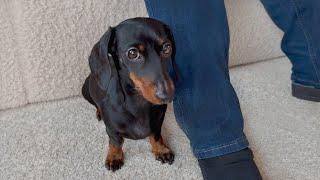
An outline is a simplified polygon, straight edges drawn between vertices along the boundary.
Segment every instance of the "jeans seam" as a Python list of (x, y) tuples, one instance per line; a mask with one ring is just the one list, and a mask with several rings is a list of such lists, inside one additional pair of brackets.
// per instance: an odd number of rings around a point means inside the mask
[(291, 2), (294, 7), (295, 12), (297, 16), (297, 20), (299, 25), (300, 25), (301, 30), (302, 30), (308, 46), (308, 53), (314, 69), (317, 83), (319, 83), (320, 81), (320, 76), (317, 71), (317, 66), (314, 60), (315, 59), (317, 58), (316, 53), (315, 55), (312, 51), (312, 43), (310, 43), (310, 38), (308, 34), (304, 28), (303, 25), (302, 18), (301, 18), (302, 16), (298, 8), (298, 6), (295, 0), (291, 0)]
[(217, 146), (209, 148), (199, 149), (198, 150), (196, 149), (193, 151), (196, 153), (205, 153), (211, 151), (225, 148), (239, 143), (240, 139), (241, 141), (246, 139), (245, 136), (242, 136), (238, 138), (234, 140), (233, 140), (229, 143), (228, 144), (224, 144)]

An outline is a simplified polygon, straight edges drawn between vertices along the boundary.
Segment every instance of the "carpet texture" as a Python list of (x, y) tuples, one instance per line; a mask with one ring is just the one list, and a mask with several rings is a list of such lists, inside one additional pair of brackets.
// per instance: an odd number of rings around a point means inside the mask
[[(6, 180), (27, 179), (79, 179), (94, 180), (98, 179), (113, 180), (156, 180), (160, 179), (185, 180), (193, 180), (202, 179), (197, 163), (190, 150), (187, 138), (178, 127), (175, 121), (171, 105), (168, 111), (163, 129), (163, 134), (177, 156), (173, 165), (162, 164), (153, 158), (148, 141), (144, 140), (135, 141), (126, 140), (124, 145), (125, 159), (125, 164), (122, 169), (115, 173), (111, 173), (104, 168), (104, 162), (107, 142), (108, 142), (103, 123), (99, 122), (95, 119), (95, 112), (93, 107), (80, 97), (58, 101), (34, 104), (19, 108), (0, 111), (0, 179)], [(265, 180), (317, 180), (320, 176), (319, 166), (320, 162), (320, 104), (299, 100), (290, 96), (290, 65), (287, 59), (279, 59), (235, 68), (231, 70), (232, 81), (239, 96), (245, 120), (245, 129), (254, 152), (260, 170)]]
[[(0, 72), (0, 110), (29, 103), (58, 99), (78, 95), (80, 87), (89, 71), (87, 58), (93, 46), (109, 26), (113, 26), (130, 17), (147, 16), (144, 0), (97, 0), (93, 1), (83, 0), (21, 0), (17, 1), (7, 0), (0, 0)], [(231, 39), (230, 58), (230, 65), (237, 65), (277, 57), (282, 54), (280, 50), (280, 40), (282, 34), (271, 21), (258, 0), (244, 0), (240, 2), (232, 0), (226, 0), (228, 15), (230, 22)]]

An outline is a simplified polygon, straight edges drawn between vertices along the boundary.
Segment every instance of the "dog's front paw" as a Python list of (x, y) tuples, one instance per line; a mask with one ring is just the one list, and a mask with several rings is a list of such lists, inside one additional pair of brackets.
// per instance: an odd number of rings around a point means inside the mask
[(168, 148), (168, 152), (165, 152), (155, 153), (155, 156), (156, 160), (161, 161), (163, 163), (167, 163), (171, 165), (174, 161), (175, 156), (174, 156), (173, 152), (169, 149)]
[(174, 161), (174, 154), (170, 148), (165, 144), (161, 136), (159, 138), (155, 138), (155, 136), (150, 136), (149, 138), (151, 146), (152, 146), (152, 152), (154, 155), (156, 160), (160, 161), (163, 163), (167, 163), (171, 165)]
[(107, 156), (105, 163), (105, 167), (109, 170), (115, 171), (121, 169), (124, 163), (124, 155), (122, 150), (121, 147), (113, 146), (114, 145), (109, 145), (109, 148)]
[(121, 167), (122, 167), (124, 163), (124, 159), (123, 158), (121, 159), (114, 159), (110, 158), (112, 159), (107, 159), (105, 163), (105, 167), (109, 170), (113, 171), (114, 173), (117, 170), (121, 169)]

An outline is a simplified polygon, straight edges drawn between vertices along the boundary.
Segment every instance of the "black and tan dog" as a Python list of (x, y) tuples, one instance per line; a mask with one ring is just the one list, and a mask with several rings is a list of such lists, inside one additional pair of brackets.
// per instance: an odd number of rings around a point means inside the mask
[(89, 65), (92, 73), (86, 79), (81, 92), (86, 99), (97, 108), (97, 118), (104, 121), (109, 138), (109, 148), (105, 164), (108, 169), (114, 171), (121, 168), (124, 161), (124, 157), (122, 149), (124, 138), (137, 139), (149, 138), (155, 158), (163, 163), (167, 163), (172, 164), (174, 160), (174, 155), (170, 148), (164, 142), (161, 135), (161, 129), (168, 103), (173, 100), (174, 90), (174, 85), (169, 75), (169, 69), (174, 63), (174, 51), (175, 49), (173, 37), (168, 26), (157, 20), (149, 18), (135, 18), (124, 21), (115, 27), (111, 27), (94, 46), (89, 59)]

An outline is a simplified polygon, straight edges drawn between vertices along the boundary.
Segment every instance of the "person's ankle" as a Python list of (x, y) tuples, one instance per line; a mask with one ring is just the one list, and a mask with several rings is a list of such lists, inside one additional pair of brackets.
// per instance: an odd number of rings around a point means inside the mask
[(236, 152), (225, 155), (222, 156), (198, 160), (201, 171), (205, 180), (223, 179), (230, 180), (261, 180), (262, 178), (258, 169), (253, 159), (252, 151), (248, 147), (246, 149)]
[(292, 84), (292, 96), (297, 98), (299, 99), (311, 101), (318, 102), (320, 102), (320, 85), (307, 84), (305, 83), (297, 82), (293, 81)]

